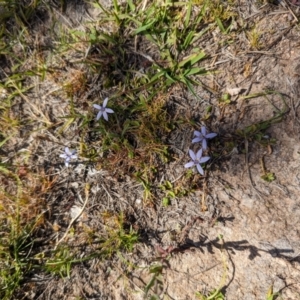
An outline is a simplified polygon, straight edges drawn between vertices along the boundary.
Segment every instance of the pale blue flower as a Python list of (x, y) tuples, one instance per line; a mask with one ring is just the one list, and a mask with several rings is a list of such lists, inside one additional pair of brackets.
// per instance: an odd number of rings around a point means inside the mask
[(96, 117), (97, 122), (102, 116), (102, 114), (104, 118), (107, 122), (108, 120), (108, 114), (106, 113), (114, 113), (114, 111), (112, 109), (108, 108), (106, 108), (107, 102), (108, 102), (108, 98), (105, 98), (105, 99), (102, 106), (100, 105), (95, 104), (92, 106), (100, 111), (98, 113)]
[(202, 157), (202, 151), (204, 150), (200, 149), (196, 154), (190, 149), (189, 150), (189, 154), (192, 159), (193, 160), (184, 165), (185, 168), (189, 168), (195, 166), (197, 166), (196, 167), (198, 171), (201, 175), (204, 175), (204, 172), (200, 164), (203, 163), (207, 162), (210, 158), (209, 156)]
[(73, 159), (77, 159), (76, 150), (69, 151), (71, 150), (67, 147), (65, 147), (65, 152), (64, 154), (60, 154), (60, 157), (65, 159), (65, 166), (68, 167), (69, 165), (70, 160)]
[(207, 133), (205, 126), (202, 126), (201, 128), (201, 132), (199, 131), (194, 131), (194, 136), (196, 136), (192, 141), (192, 143), (202, 142), (202, 149), (205, 150), (207, 149), (207, 139), (210, 139), (215, 137), (218, 135), (215, 133)]

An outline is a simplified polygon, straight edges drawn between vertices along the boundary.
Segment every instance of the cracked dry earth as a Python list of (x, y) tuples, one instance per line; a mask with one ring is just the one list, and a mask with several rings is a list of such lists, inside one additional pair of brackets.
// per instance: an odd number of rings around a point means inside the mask
[[(144, 299), (155, 293), (162, 299), (196, 299), (195, 291), (208, 292), (221, 286), (226, 299), (238, 300), (242, 299), (249, 300), (265, 299), (270, 286), (286, 300), (300, 299), (300, 57), (299, 30), (295, 27), (277, 40), (265, 54), (238, 52), (233, 46), (226, 48), (219, 56), (223, 71), (203, 80), (206, 86), (218, 86), (220, 95), (230, 87), (244, 89), (227, 107), (220, 107), (217, 98), (200, 88), (197, 92), (205, 103), (219, 108), (214, 111), (215, 117), (210, 126), (213, 131), (218, 133), (220, 142), (225, 141), (237, 130), (274, 116), (276, 110), (263, 96), (245, 100), (242, 96), (259, 93), (267, 88), (281, 92), (288, 109), (282, 121), (271, 125), (265, 135), (276, 139), (276, 143), (268, 148), (260, 146), (256, 141), (247, 141), (246, 153), (237, 147), (221, 159), (213, 161), (205, 190), (197, 191), (188, 197), (174, 200), (170, 207), (154, 209), (143, 205), (137, 200), (142, 198), (142, 188), (129, 178), (117, 182), (110, 174), (95, 170), (90, 170), (85, 180), (96, 186), (91, 192), (91, 200), (85, 214), (89, 226), (97, 228), (102, 210), (128, 211), (134, 217), (132, 223), (141, 228), (142, 240), (132, 253), (106, 261), (93, 260), (74, 266), (69, 279), (49, 278), (34, 284), (37, 292), (27, 292), (28, 299), (78, 299), (79, 295), (85, 299)], [(185, 92), (179, 96), (188, 100), (180, 112), (186, 115), (203, 115), (205, 108)], [(187, 156), (182, 156), (165, 168), (165, 176), (174, 181), (182, 175)], [(72, 174), (67, 174), (70, 187), (76, 190), (84, 190), (83, 171), (78, 165)], [(163, 264), (162, 274), (146, 297), (144, 288), (154, 275), (149, 273), (149, 265)], [(182, 130), (173, 142), (183, 153), (187, 152), (192, 133)], [(267, 21), (270, 27), (286, 24), (285, 16), (271, 15)], [(61, 203), (48, 203), (59, 211), (73, 196), (64, 191)], [(280, 96), (273, 94), (268, 96), (276, 107), (283, 109), (285, 105)], [(270, 183), (262, 180), (263, 168), (275, 174), (276, 179)], [(245, 65), (251, 65), (251, 74), (245, 76)], [(80, 245), (80, 236), (72, 239), (74, 244)], [(257, 26), (268, 26), (262, 22)], [(79, 222), (77, 230), (83, 225)], [(167, 258), (168, 248), (171, 255)]]

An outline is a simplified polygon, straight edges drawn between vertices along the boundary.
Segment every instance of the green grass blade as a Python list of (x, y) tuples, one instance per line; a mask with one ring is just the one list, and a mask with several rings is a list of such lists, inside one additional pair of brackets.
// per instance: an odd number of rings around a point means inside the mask
[(179, 66), (181, 68), (187, 66), (192, 66), (199, 61), (205, 58), (206, 56), (207, 55), (203, 52), (199, 52), (201, 53), (196, 53), (192, 54), (179, 63), (178, 67)]
[(183, 43), (182, 48), (185, 49), (189, 46), (190, 46), (191, 43), (195, 35), (195, 31), (190, 31), (187, 35)]
[(156, 21), (157, 20), (152, 20), (151, 22), (140, 27), (135, 30), (134, 34), (138, 34), (142, 32), (146, 31), (151, 28), (153, 27), (153, 25)]
[(189, 25), (190, 23), (191, 12), (192, 10), (192, 5), (191, 0), (188, 4), (188, 6), (186, 14), (185, 22), (184, 24), (186, 29)]
[(189, 76), (197, 74), (204, 72), (206, 72), (205, 69), (197, 67), (189, 69), (184, 72), (184, 76)]
[(9, 139), (13, 136), (8, 136), (10, 137), (6, 137), (3, 141), (0, 142), (0, 149)]

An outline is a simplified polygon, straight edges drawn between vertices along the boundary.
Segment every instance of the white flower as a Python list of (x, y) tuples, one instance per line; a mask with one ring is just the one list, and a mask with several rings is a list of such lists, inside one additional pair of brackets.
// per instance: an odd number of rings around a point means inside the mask
[(209, 156), (202, 157), (202, 149), (201, 149), (195, 154), (190, 148), (189, 150), (189, 154), (192, 159), (193, 160), (184, 165), (185, 168), (189, 168), (195, 166), (197, 166), (196, 167), (198, 171), (201, 175), (204, 175), (204, 172), (200, 164), (203, 163), (207, 162), (210, 158)]
[(108, 102), (108, 98), (105, 98), (105, 99), (102, 106), (100, 105), (95, 104), (92, 106), (100, 111), (98, 113), (96, 117), (97, 122), (102, 116), (102, 114), (104, 118), (107, 122), (108, 120), (108, 114), (106, 113), (114, 113), (114, 111), (112, 109), (108, 108), (106, 108), (107, 102)]
[(65, 166), (68, 167), (69, 165), (70, 160), (73, 159), (77, 159), (76, 150), (70, 151), (68, 147), (65, 147), (65, 152), (64, 154), (60, 154), (60, 157), (65, 159)]
[(206, 129), (203, 125), (201, 128), (201, 132), (199, 131), (194, 131), (194, 136), (196, 136), (192, 141), (192, 143), (202, 142), (202, 146), (203, 150), (206, 150), (207, 148), (207, 139), (215, 138), (214, 137), (218, 135), (215, 133), (207, 133)]

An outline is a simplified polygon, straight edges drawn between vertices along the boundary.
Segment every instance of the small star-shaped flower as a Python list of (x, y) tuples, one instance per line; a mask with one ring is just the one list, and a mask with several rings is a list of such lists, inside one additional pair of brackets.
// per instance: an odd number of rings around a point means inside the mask
[(202, 151), (204, 150), (200, 149), (196, 154), (190, 149), (189, 150), (189, 154), (192, 159), (193, 160), (184, 165), (185, 168), (189, 168), (195, 166), (197, 166), (196, 167), (198, 171), (201, 175), (204, 175), (204, 172), (200, 164), (203, 163), (207, 162), (210, 158), (209, 156), (202, 157)]
[(106, 113), (114, 113), (114, 111), (112, 109), (108, 108), (106, 108), (107, 102), (108, 102), (108, 98), (105, 98), (105, 99), (102, 106), (101, 105), (93, 104), (93, 107), (99, 110), (98, 114), (97, 114), (96, 118), (97, 122), (102, 116), (102, 114), (104, 118), (107, 122), (108, 120), (108, 114)]
[(68, 147), (65, 147), (65, 152), (64, 154), (60, 154), (60, 157), (65, 159), (65, 166), (68, 167), (69, 165), (70, 160), (73, 159), (77, 159), (76, 150), (74, 150), (70, 151)]
[(194, 136), (196, 136), (192, 141), (192, 143), (202, 142), (202, 146), (203, 150), (206, 150), (207, 148), (207, 139), (210, 139), (215, 137), (218, 135), (215, 133), (207, 133), (205, 126), (202, 126), (201, 128), (201, 132), (199, 131), (194, 131)]

